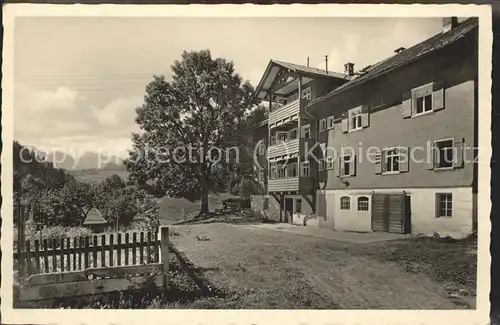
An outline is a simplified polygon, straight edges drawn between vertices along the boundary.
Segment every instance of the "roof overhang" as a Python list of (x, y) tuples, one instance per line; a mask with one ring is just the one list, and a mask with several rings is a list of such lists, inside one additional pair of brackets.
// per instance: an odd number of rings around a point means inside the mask
[[(345, 75), (333, 72), (326, 73), (318, 69), (303, 67), (289, 63), (279, 61), (271, 60), (270, 61), (254, 93), (254, 97), (262, 100), (269, 99), (272, 87), (272, 95), (284, 95), (294, 90), (298, 87), (298, 80), (292, 80), (299, 76), (303, 78), (302, 82), (306, 83), (314, 79), (338, 79), (347, 80)], [(286, 73), (290, 76), (290, 81), (275, 88), (275, 80), (280, 74), (284, 74)]]

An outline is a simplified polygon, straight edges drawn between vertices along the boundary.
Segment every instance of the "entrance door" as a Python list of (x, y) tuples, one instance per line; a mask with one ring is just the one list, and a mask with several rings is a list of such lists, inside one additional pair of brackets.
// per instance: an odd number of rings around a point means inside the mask
[(293, 199), (291, 198), (286, 198), (285, 201), (285, 222), (288, 223), (292, 221), (293, 207)]
[(410, 217), (411, 213), (410, 209), (411, 205), (409, 197), (405, 192), (401, 193), (388, 194), (380, 193), (376, 193), (372, 195), (372, 231), (378, 231), (396, 233), (400, 233), (402, 234), (411, 232), (411, 221)]

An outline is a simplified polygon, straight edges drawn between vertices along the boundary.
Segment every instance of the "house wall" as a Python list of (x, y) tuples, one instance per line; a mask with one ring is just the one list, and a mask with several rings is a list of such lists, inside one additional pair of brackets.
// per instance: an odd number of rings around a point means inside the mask
[[(369, 147), (384, 148), (394, 146), (420, 147), (424, 149), (415, 153), (415, 159), (426, 159), (428, 142), (444, 138), (454, 137), (455, 139), (464, 138), (466, 145), (471, 146), (474, 142), (474, 119), (476, 107), (474, 98), (475, 80), (477, 76), (477, 54), (469, 39), (452, 45), (444, 52), (436, 53), (380, 78), (341, 93), (308, 109), (319, 118), (333, 115), (337, 117), (352, 108), (362, 105), (367, 105), (371, 107), (369, 127), (344, 134), (338, 119), (333, 130), (320, 133), (319, 140), (339, 153), (342, 147), (354, 148), (357, 157), (356, 176), (348, 177), (349, 189), (469, 186), (473, 184), (474, 176), (471, 150), (464, 155), (471, 161), (464, 163), (464, 167), (456, 170), (438, 171), (427, 170), (425, 161), (418, 163), (410, 161), (409, 172), (393, 175), (376, 175), (373, 160), (368, 160), (367, 152)], [(436, 80), (443, 80), (445, 87), (445, 109), (430, 114), (407, 119), (403, 119), (401, 109), (402, 94), (410, 89)], [(344, 187), (337, 176), (338, 158), (333, 170), (319, 173), (318, 181), (327, 183), (325, 189), (343, 189)], [(376, 104), (382, 102), (381, 97), (386, 105), (381, 106)]]
[(332, 191), (317, 190), (316, 195), (316, 214), (318, 226), (322, 228), (335, 229), (335, 193)]
[[(269, 221), (270, 220), (278, 222), (280, 221), (280, 205), (278, 200), (274, 196), (270, 195), (250, 195), (251, 204), (251, 208), (253, 215), (258, 216), (262, 218), (266, 217)], [(264, 212), (264, 204), (265, 198), (269, 198), (269, 208), (266, 214)]]
[[(352, 231), (360, 231), (367, 232), (371, 231), (371, 201), (373, 193), (400, 193), (405, 191), (410, 198), (411, 202), (410, 206), (411, 210), (411, 234), (417, 234), (432, 235), (436, 232), (443, 236), (450, 236), (456, 238), (464, 237), (472, 232), (473, 226), (473, 208), (474, 196), (472, 192), (472, 187), (451, 187), (447, 188), (405, 188), (383, 189), (379, 188), (371, 190), (329, 190), (323, 191), (323, 193), (332, 194), (334, 215), (334, 219), (335, 230)], [(435, 198), (437, 193), (451, 193), (453, 197), (452, 213), (452, 217), (436, 217), (436, 209)], [(357, 211), (357, 198), (361, 196), (366, 196), (370, 199), (369, 211)], [(345, 210), (340, 210), (340, 198), (348, 195), (351, 199), (351, 208), (349, 211)]]

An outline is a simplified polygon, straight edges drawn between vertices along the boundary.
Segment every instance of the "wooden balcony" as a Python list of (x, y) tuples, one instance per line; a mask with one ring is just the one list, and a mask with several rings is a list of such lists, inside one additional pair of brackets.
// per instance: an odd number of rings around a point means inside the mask
[(268, 192), (275, 192), (273, 193), (282, 192), (291, 192), (304, 193), (308, 193), (312, 190), (313, 182), (313, 177), (288, 177), (290, 178), (270, 179), (268, 181)]
[(270, 128), (276, 127), (288, 123), (298, 120), (300, 112), (301, 112), (302, 108), (306, 105), (307, 101), (306, 99), (298, 99), (293, 102), (287, 104), (282, 107), (275, 109), (269, 113), (268, 122)]
[(282, 142), (275, 145), (269, 146), (267, 154), (268, 159), (271, 159), (277, 157), (291, 156), (292, 155), (296, 156), (298, 155), (303, 156), (308, 149), (314, 146), (315, 140), (307, 138), (297, 138), (286, 142)]

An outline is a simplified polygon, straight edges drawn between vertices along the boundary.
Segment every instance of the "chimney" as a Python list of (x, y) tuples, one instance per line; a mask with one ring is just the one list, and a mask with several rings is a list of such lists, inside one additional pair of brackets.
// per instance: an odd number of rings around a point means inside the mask
[(309, 57), (307, 57), (307, 67), (309, 67)]
[(325, 55), (325, 73), (328, 74), (328, 55)]
[(344, 65), (345, 70), (345, 74), (349, 76), (352, 76), (354, 73), (354, 63), (349, 62)]
[(454, 28), (458, 25), (458, 18), (456, 17), (444, 17), (442, 20), (443, 33), (444, 33)]
[(400, 53), (405, 50), (407, 49), (403, 47), (401, 47), (399, 48), (394, 51), (396, 54)]

